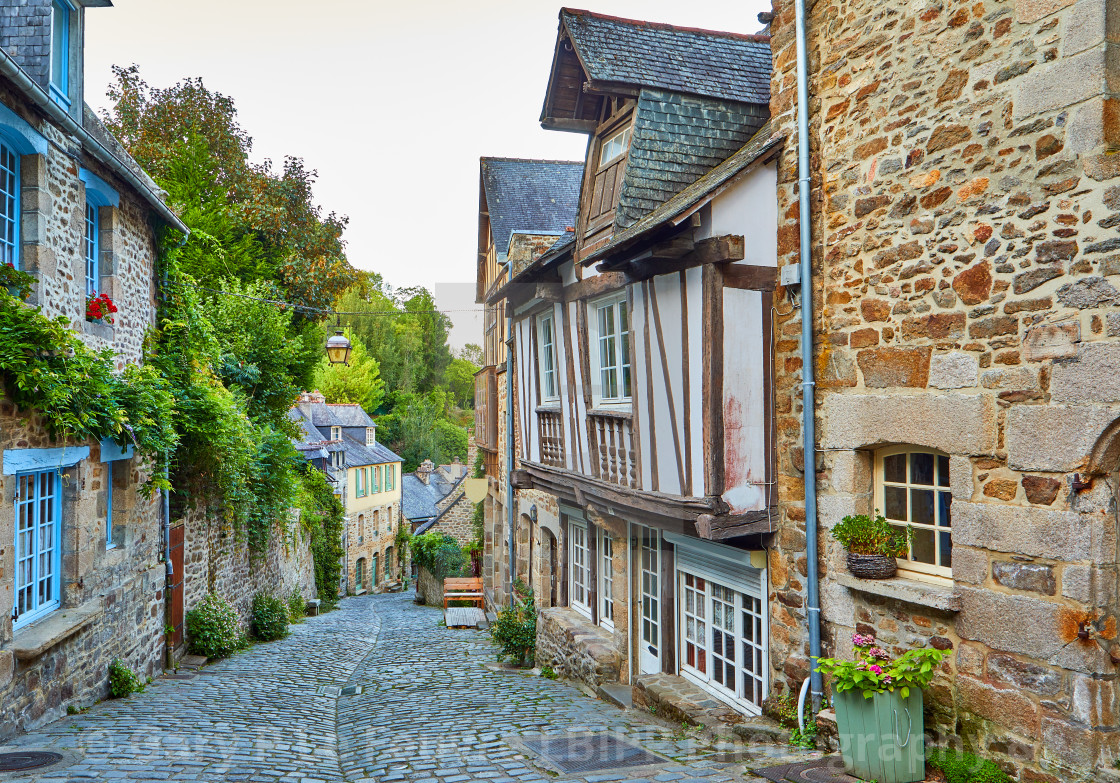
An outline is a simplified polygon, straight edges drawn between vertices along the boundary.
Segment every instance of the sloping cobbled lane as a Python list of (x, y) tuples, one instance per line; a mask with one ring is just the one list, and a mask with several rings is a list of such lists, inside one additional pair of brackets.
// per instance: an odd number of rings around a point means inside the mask
[[(267, 783), (416, 783), (612, 781), (687, 781), (765, 783), (744, 770), (791, 756), (784, 748), (734, 746), (734, 751), (748, 750), (753, 758), (721, 762), (716, 754), (729, 751), (637, 710), (621, 710), (587, 696), (573, 686), (517, 672), (494, 670), (494, 650), (486, 632), (443, 628), (439, 610), (414, 605), (410, 593), (346, 598), (336, 611), (295, 626), (287, 639), (254, 647), (182, 679), (163, 678), (128, 699), (103, 703), (0, 747), (0, 752), (15, 749), (51, 750), (65, 755), (62, 762), (24, 776), (0, 773), (0, 781), (181, 781)], [(524, 748), (526, 739), (593, 734), (597, 740), (607, 732), (628, 740), (663, 758), (657, 764), (628, 770), (604, 770), (567, 778)]]

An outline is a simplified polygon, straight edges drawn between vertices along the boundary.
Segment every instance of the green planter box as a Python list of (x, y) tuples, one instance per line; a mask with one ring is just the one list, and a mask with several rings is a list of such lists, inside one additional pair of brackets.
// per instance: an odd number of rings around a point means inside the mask
[(867, 700), (858, 689), (835, 694), (834, 703), (842, 757), (847, 772), (862, 779), (879, 783), (911, 783), (925, 779), (923, 700), (921, 689), (911, 687), (909, 698), (903, 699), (899, 692), (877, 694)]

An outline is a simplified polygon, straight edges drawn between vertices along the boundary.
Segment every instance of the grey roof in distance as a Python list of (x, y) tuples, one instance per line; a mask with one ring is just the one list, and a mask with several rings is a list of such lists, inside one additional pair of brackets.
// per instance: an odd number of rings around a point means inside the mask
[(481, 173), (494, 241), (500, 253), (505, 253), (513, 233), (562, 235), (567, 228), (575, 225), (584, 166), (583, 162), (484, 157), (480, 159)]
[(561, 24), (568, 32), (581, 63), (592, 81), (619, 83), (642, 87), (659, 87), (668, 90), (748, 103), (769, 104), (770, 93), (771, 51), (768, 36), (703, 30), (615, 17), (582, 10), (563, 8), (560, 13)]

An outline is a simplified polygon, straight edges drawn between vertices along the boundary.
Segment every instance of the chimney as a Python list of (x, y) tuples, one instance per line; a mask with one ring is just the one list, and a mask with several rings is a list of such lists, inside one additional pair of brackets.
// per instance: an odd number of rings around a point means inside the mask
[(434, 466), (431, 460), (426, 459), (417, 469), (415, 472), (416, 477), (427, 485), (430, 481), (431, 473), (433, 472)]

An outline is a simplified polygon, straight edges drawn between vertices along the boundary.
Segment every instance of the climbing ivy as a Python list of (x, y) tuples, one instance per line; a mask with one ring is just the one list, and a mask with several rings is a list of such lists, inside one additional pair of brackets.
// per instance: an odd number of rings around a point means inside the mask
[(297, 505), (301, 513), (300, 517), (303, 528), (311, 534), (311, 548), (314, 564), (317, 593), (323, 604), (323, 610), (329, 609), (336, 602), (341, 576), (340, 559), (343, 555), (341, 541), (344, 524), (344, 508), (322, 472), (308, 466), (302, 471), (300, 489), (297, 498)]

